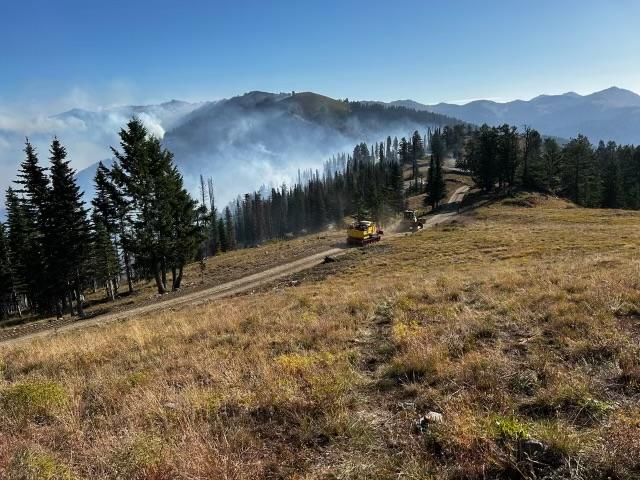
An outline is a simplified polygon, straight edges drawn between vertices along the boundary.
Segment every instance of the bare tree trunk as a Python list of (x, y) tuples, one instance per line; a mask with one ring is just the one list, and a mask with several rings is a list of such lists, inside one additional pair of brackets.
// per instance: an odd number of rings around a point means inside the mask
[(76, 301), (77, 305), (77, 312), (80, 317), (84, 317), (83, 302), (83, 297), (81, 289), (81, 284), (79, 271), (76, 271), (75, 290), (77, 297)]
[(167, 270), (166, 261), (165, 257), (162, 257), (161, 263), (161, 267), (162, 283), (164, 287), (165, 291), (167, 287)]
[(63, 317), (62, 301), (61, 299), (57, 299), (55, 304), (56, 306), (56, 318), (59, 319)]
[(155, 262), (154, 267), (154, 276), (159, 294), (163, 294), (166, 293), (166, 285), (163, 281), (161, 269), (160, 262)]
[(129, 293), (133, 293), (134, 289), (133, 290), (133, 285), (131, 269), (130, 264), (129, 254), (127, 250), (123, 248), (123, 253), (125, 264), (125, 269), (127, 280)]
[(69, 309), (70, 315), (75, 315), (75, 312), (73, 304), (73, 291), (70, 289), (67, 293), (67, 297), (66, 299), (68, 303), (68, 305), (67, 305)]
[(22, 318), (23, 315), (22, 314), (21, 302), (16, 292), (15, 287), (12, 292), (12, 297), (16, 305), (16, 308), (18, 312), (19, 318)]
[(110, 277), (105, 283), (106, 290), (107, 296), (111, 301), (115, 300), (114, 282)]
[(177, 276), (174, 276), (173, 286), (173, 290), (177, 290), (180, 288), (183, 275), (183, 268), (182, 266), (178, 269), (178, 273)]

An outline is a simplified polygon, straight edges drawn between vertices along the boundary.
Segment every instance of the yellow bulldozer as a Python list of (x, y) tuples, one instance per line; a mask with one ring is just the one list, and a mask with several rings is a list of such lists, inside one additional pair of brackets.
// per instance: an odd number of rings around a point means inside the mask
[(348, 227), (347, 234), (347, 243), (350, 245), (356, 245), (363, 246), (380, 241), (383, 234), (383, 232), (375, 223), (370, 221), (361, 220), (356, 222), (355, 222)]

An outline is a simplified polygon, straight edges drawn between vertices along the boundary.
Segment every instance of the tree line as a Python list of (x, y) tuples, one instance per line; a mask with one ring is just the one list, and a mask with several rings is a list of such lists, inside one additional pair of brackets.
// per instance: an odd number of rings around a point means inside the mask
[(497, 190), (511, 192), (516, 188), (541, 190), (565, 197), (579, 205), (587, 207), (640, 209), (640, 148), (632, 145), (618, 145), (614, 142), (600, 141), (597, 147), (593, 146), (587, 137), (579, 135), (561, 146), (556, 138), (543, 136), (533, 128), (525, 127), (521, 133), (515, 126), (505, 125), (494, 127), (484, 125), (469, 132), (464, 144), (464, 154), (458, 159), (458, 166), (470, 171), (476, 184), (485, 190)]

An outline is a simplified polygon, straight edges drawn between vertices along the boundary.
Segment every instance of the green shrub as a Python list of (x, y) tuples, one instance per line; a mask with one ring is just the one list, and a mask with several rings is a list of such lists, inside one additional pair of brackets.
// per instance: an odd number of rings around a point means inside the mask
[(13, 385), (3, 390), (0, 394), (0, 405), (6, 414), (19, 421), (24, 421), (51, 417), (57, 413), (68, 401), (68, 397), (63, 387), (54, 382), (48, 381), (38, 381), (32, 380)]
[(615, 408), (612, 405), (606, 402), (593, 398), (585, 388), (579, 387), (565, 386), (557, 390), (553, 390), (541, 393), (537, 398), (532, 401), (521, 406), (521, 411), (536, 418), (550, 418), (562, 415), (570, 417), (572, 421), (581, 424), (588, 424), (601, 419)]
[(58, 462), (55, 458), (48, 454), (30, 451), (23, 451), (14, 457), (7, 473), (7, 480), (71, 480), (75, 478), (69, 469), (64, 465)]
[(530, 438), (530, 433), (529, 426), (513, 417), (495, 416), (490, 423), (490, 432), (493, 438), (504, 440), (522, 440)]
[(168, 468), (164, 462), (166, 451), (161, 438), (150, 435), (142, 434), (131, 439), (123, 444), (122, 448), (117, 452), (111, 463), (112, 467), (116, 470), (117, 478), (137, 479), (154, 478), (154, 474), (160, 478), (164, 478), (163, 474), (167, 474), (167, 478), (171, 478), (168, 473)]

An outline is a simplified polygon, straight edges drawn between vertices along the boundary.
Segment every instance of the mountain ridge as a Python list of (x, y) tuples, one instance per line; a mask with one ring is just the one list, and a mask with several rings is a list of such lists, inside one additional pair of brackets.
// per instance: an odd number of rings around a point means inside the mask
[(496, 125), (507, 123), (519, 126), (527, 125), (537, 129), (543, 134), (567, 138), (575, 137), (580, 133), (586, 135), (593, 143), (602, 140), (613, 140), (619, 143), (640, 144), (640, 95), (630, 90), (614, 86), (585, 95), (570, 91), (557, 95), (541, 94), (529, 100), (519, 99), (507, 102), (479, 99), (461, 105), (444, 102), (433, 104), (424, 104), (408, 99), (382, 103), (388, 105), (400, 105), (422, 111), (430, 111), (447, 115), (471, 123)]

